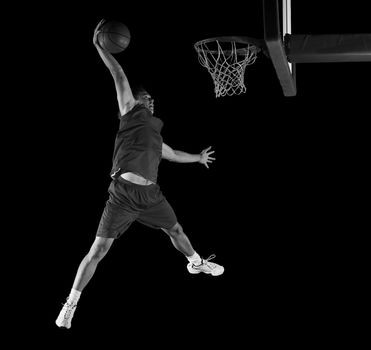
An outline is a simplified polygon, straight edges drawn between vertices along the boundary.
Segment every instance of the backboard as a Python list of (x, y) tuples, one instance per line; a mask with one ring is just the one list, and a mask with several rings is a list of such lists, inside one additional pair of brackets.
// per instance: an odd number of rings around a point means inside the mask
[[(195, 46), (201, 64), (206, 67), (214, 79), (216, 96), (221, 96), (238, 94), (246, 91), (244, 84), (244, 76), (246, 65), (255, 62), (256, 54), (261, 51), (270, 58), (283, 91), (284, 96), (296, 96), (297, 91), (296, 82), (296, 64), (303, 63), (348, 62), (371, 62), (371, 33), (333, 34), (292, 34), (291, 17), (291, 0), (263, 0), (263, 11), (264, 39), (258, 39), (233, 36), (208, 39), (197, 42)], [(217, 49), (207, 48), (203, 49), (201, 45), (212, 40), (218, 44)], [(227, 93), (218, 94), (220, 85)], [(237, 48), (237, 43), (245, 44), (245, 48)], [(226, 42), (231, 46), (222, 46)]]
[(290, 63), (286, 52), (286, 45), (287, 39), (291, 34), (291, 0), (263, 0), (264, 39), (270, 56), (285, 96), (296, 96), (296, 90), (295, 63)]

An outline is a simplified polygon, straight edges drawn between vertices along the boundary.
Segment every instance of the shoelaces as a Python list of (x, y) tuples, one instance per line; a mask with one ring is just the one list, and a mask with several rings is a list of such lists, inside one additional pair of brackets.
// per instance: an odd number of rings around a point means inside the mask
[(202, 259), (202, 263), (199, 265), (194, 265), (195, 267), (199, 267), (203, 265), (207, 265), (208, 267), (212, 269), (215, 268), (215, 264), (213, 263), (208, 262), (216, 257), (216, 256), (217, 255), (213, 254), (211, 255), (206, 259)]
[(64, 319), (69, 319), (70, 316), (72, 312), (76, 307), (76, 304), (66, 302), (64, 305), (65, 308), (66, 306), (66, 311), (64, 315)]

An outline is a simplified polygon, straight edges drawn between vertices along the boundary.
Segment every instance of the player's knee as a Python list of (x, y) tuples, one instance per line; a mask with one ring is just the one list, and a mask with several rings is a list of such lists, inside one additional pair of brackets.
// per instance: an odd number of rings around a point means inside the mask
[(89, 258), (92, 260), (100, 260), (105, 256), (108, 251), (109, 247), (108, 249), (106, 246), (94, 246), (90, 249), (89, 254)]
[(101, 260), (106, 254), (110, 248), (110, 247), (113, 241), (104, 239), (94, 242), (89, 252), (89, 258), (92, 260)]
[(183, 230), (182, 226), (178, 223), (177, 223), (170, 229), (166, 231), (169, 235), (170, 237), (175, 238), (184, 233)]

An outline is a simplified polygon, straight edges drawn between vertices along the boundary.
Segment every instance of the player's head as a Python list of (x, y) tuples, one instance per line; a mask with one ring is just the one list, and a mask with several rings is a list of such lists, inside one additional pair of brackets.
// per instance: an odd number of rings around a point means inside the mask
[(133, 92), (133, 95), (136, 100), (143, 104), (153, 113), (154, 113), (154, 101), (150, 94), (148, 92), (143, 86), (138, 86), (140, 87), (135, 88)]

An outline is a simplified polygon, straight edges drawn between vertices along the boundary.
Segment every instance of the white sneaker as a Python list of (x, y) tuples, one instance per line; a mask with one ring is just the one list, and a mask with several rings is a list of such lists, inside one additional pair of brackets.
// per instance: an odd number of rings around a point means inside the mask
[(224, 267), (215, 263), (208, 262), (216, 256), (213, 254), (206, 259), (202, 259), (202, 263), (199, 265), (195, 265), (191, 263), (188, 263), (187, 267), (188, 271), (192, 274), (197, 274), (201, 272), (215, 276), (221, 275), (224, 271)]
[(64, 327), (68, 329), (71, 327), (71, 321), (73, 316), (76, 309), (77, 304), (73, 303), (70, 303), (66, 302), (63, 307), (56, 321), (55, 322), (58, 327)]

